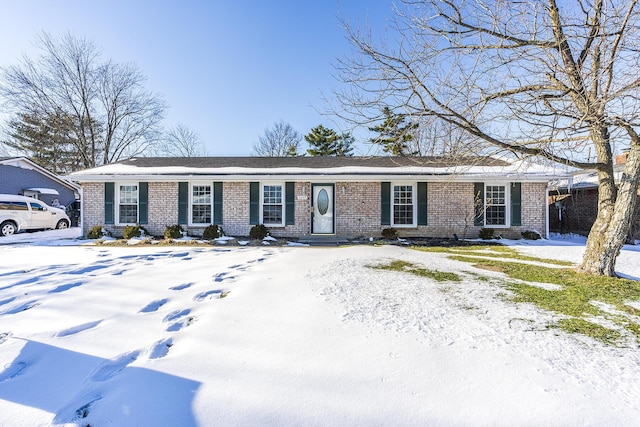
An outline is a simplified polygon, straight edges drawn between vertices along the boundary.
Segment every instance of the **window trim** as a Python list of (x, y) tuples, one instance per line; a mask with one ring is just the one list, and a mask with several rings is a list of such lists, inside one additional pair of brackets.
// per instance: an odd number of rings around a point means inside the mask
[[(510, 228), (511, 224), (511, 208), (510, 191), (511, 187), (510, 183), (498, 182), (492, 181), (484, 182), (483, 195), (483, 223), (485, 228), (494, 228), (499, 229)], [(488, 186), (498, 186), (504, 188), (504, 192), (505, 200), (504, 198), (505, 214), (505, 224), (487, 224), (487, 210), (489, 206), (487, 203), (487, 197), (486, 195)], [(494, 206), (503, 206), (501, 204)]]
[[(417, 215), (418, 211), (417, 200), (417, 182), (396, 181), (390, 183), (390, 226), (396, 228), (417, 228)], [(394, 208), (395, 204), (394, 202), (395, 198), (394, 195), (396, 186), (411, 186), (412, 206), (412, 224), (395, 224)]]
[[(188, 189), (188, 210), (187, 225), (195, 227), (205, 227), (209, 225), (213, 224), (214, 218), (214, 186), (213, 182), (205, 181), (195, 181), (189, 182)], [(208, 223), (197, 223), (193, 222), (193, 190), (194, 186), (208, 186), (210, 189), (210, 204), (209, 202), (210, 209), (211, 221)]]
[[(137, 181), (123, 181), (115, 183), (114, 196), (115, 218), (114, 225), (119, 226), (137, 225), (139, 223), (140, 207), (140, 183)], [(121, 186), (136, 186), (136, 221), (132, 223), (130, 222), (121, 222), (120, 217), (120, 207), (121, 205), (120, 200)]]
[[(264, 225), (268, 227), (286, 227), (286, 185), (284, 181), (279, 181), (275, 182), (260, 182), (260, 193), (259, 216), (259, 223)], [(264, 190), (265, 186), (280, 186), (282, 198), (281, 203), (281, 215), (282, 219), (281, 223), (264, 223)]]

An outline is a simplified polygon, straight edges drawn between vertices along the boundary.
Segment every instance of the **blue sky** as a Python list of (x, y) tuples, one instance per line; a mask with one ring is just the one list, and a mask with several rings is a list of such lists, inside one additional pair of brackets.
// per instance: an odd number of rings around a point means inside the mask
[(254, 144), (266, 128), (281, 120), (289, 123), (303, 135), (318, 123), (339, 130), (343, 125), (317, 112), (327, 110), (321, 94), (329, 94), (337, 83), (332, 75), (335, 59), (349, 54), (350, 49), (340, 22), (340, 15), (351, 22), (383, 31), (392, 10), (392, 2), (387, 0), (250, 1), (246, 0), (214, 1), (163, 1), (15, 0), (3, 4), (0, 20), (0, 67), (16, 63), (21, 55), (35, 56), (38, 51), (33, 44), (38, 33), (45, 30), (55, 36), (68, 31), (78, 37), (87, 37), (103, 50), (104, 57), (120, 62), (135, 62), (148, 79), (146, 87), (162, 96), (168, 105), (165, 121), (166, 126), (182, 123), (200, 134), (206, 144), (209, 155), (232, 156), (250, 155)]

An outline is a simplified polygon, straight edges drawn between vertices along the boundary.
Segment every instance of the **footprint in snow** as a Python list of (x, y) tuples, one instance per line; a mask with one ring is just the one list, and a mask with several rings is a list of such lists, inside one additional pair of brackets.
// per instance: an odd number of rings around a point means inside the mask
[(159, 359), (165, 357), (168, 353), (170, 349), (173, 345), (173, 340), (170, 338), (156, 342), (151, 348), (150, 351), (149, 359)]
[(173, 286), (174, 287), (169, 288), (169, 290), (182, 290), (190, 287), (194, 284), (192, 283), (185, 283), (185, 284)]
[(200, 302), (205, 300), (216, 299), (220, 299), (226, 296), (229, 293), (220, 289), (216, 289), (200, 293), (194, 296), (194, 301), (198, 301)]
[(0, 383), (10, 380), (22, 374), (29, 365), (27, 362), (21, 362), (15, 362), (10, 365), (2, 372), (0, 372)]
[(177, 310), (172, 312), (165, 316), (166, 317), (162, 320), (165, 322), (169, 322), (175, 320), (176, 320), (189, 314), (192, 311), (189, 309), (184, 309), (182, 310)]
[(56, 337), (64, 337), (77, 334), (84, 331), (94, 328), (100, 324), (102, 320), (91, 322), (79, 325), (66, 329), (55, 334)]
[(36, 300), (32, 300), (32, 301), (27, 302), (20, 305), (14, 308), (3, 313), (1, 314), (15, 314), (26, 311), (36, 306), (41, 305), (39, 304), (41, 303)]
[(15, 300), (17, 298), (15, 297), (11, 297), (0, 301), (0, 306), (7, 304)]
[(100, 396), (96, 396), (96, 397), (76, 410), (75, 413), (75, 418), (78, 419), (82, 419), (87, 418), (90, 412), (92, 405), (96, 402), (103, 398)]
[(69, 284), (61, 285), (49, 291), (48, 293), (59, 293), (64, 292), (75, 287), (81, 286), (84, 282), (75, 282)]
[(177, 310), (167, 315), (163, 320), (165, 322), (173, 322), (167, 327), (166, 331), (171, 332), (176, 332), (190, 325), (195, 322), (196, 318), (192, 316), (186, 317), (191, 313), (191, 309), (184, 309), (182, 310)]
[(153, 312), (157, 311), (157, 310), (168, 302), (168, 299), (164, 298), (166, 299), (156, 300), (151, 302), (141, 309), (140, 308), (139, 313), (146, 313)]
[(169, 332), (177, 332), (183, 329), (184, 328), (189, 326), (194, 323), (197, 319), (196, 317), (190, 316), (191, 317), (184, 318), (179, 321), (172, 323), (167, 327), (166, 331)]
[(235, 279), (235, 276), (228, 276), (229, 274), (229, 272), (223, 272), (214, 276), (214, 282), (221, 282), (225, 280), (230, 280)]
[(116, 375), (123, 370), (130, 364), (134, 362), (140, 356), (140, 351), (137, 350), (132, 352), (123, 354), (119, 356), (115, 359), (106, 361), (96, 368), (90, 377), (91, 381), (98, 382), (103, 382), (108, 380)]

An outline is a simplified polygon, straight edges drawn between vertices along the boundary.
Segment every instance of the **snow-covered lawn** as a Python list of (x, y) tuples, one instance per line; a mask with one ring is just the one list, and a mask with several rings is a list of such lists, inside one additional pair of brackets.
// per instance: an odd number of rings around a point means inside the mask
[[(499, 273), (476, 270), (469, 264), (450, 260), (444, 254), (420, 252), (398, 246), (310, 247), (151, 247), (81, 246), (53, 230), (37, 242), (0, 245), (0, 425), (182, 426), (203, 425), (637, 425), (640, 415), (640, 349), (618, 348), (546, 327), (555, 317), (532, 306), (511, 304), (499, 296), (505, 290), (493, 282), (478, 279), (478, 274), (500, 277)], [(575, 239), (537, 242), (508, 242), (527, 254), (578, 262), (584, 243)], [(369, 266), (400, 258), (433, 270), (457, 272), (465, 278), (461, 283), (437, 282), (404, 273), (376, 270)], [(640, 279), (640, 253), (629, 247), (620, 255), (619, 272)]]

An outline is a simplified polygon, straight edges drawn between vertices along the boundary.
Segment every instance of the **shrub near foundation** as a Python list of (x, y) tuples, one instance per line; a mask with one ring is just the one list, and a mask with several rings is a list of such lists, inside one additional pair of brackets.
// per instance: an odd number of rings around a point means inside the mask
[(213, 224), (208, 226), (204, 229), (202, 237), (203, 239), (212, 240), (223, 236), (224, 234), (223, 228), (216, 224)]
[(484, 240), (490, 240), (494, 238), (494, 232), (495, 230), (491, 228), (482, 228), (479, 233), (479, 237)]
[(149, 234), (145, 228), (138, 225), (134, 225), (132, 226), (126, 226), (123, 232), (123, 238), (125, 239), (129, 239), (134, 237), (149, 236)]
[(392, 228), (386, 228), (382, 230), (381, 234), (384, 239), (390, 240), (394, 240), (398, 238), (398, 232), (396, 229)]
[(90, 239), (99, 239), (103, 236), (102, 225), (96, 225), (91, 228), (87, 234), (87, 238)]
[(177, 239), (183, 237), (183, 229), (181, 225), (173, 225), (171, 226), (167, 226), (164, 233), (164, 238), (167, 239)]
[(521, 235), (524, 239), (529, 240), (537, 240), (541, 238), (541, 236), (537, 231), (527, 230), (522, 232), (521, 231)]
[(251, 228), (249, 234), (251, 238), (261, 240), (268, 236), (269, 236), (269, 231), (267, 227), (263, 224), (258, 224), (260, 225), (256, 225)]

